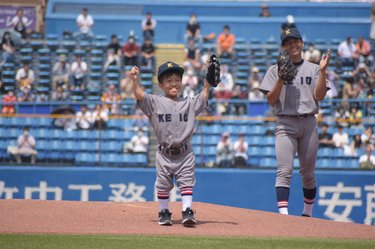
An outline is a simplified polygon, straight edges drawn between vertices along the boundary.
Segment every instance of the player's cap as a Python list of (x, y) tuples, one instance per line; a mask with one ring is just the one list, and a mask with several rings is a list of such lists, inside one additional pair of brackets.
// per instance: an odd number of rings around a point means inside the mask
[(292, 37), (293, 38), (301, 39), (302, 41), (302, 37), (300, 33), (297, 28), (289, 28), (285, 29), (282, 33), (281, 31), (280, 38), (283, 45), (284, 43), (284, 41), (288, 38)]
[(168, 61), (163, 64), (159, 66), (158, 71), (158, 79), (159, 83), (161, 83), (161, 79), (162, 75), (168, 72), (176, 72), (182, 75), (184, 73), (184, 69), (177, 64), (173, 62), (169, 61)]

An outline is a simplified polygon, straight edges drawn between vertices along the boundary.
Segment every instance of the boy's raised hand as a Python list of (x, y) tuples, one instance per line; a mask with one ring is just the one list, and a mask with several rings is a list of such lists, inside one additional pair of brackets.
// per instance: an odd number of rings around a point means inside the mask
[(139, 76), (138, 78), (139, 74), (139, 70), (138, 67), (134, 66), (131, 70), (130, 73), (131, 79), (134, 81), (138, 80)]

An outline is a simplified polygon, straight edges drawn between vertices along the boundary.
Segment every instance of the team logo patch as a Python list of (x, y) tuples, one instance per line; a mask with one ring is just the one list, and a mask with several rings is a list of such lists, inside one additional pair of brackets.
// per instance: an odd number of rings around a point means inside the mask
[(167, 63), (167, 67), (170, 67), (168, 68), (173, 67), (173, 64), (171, 63)]
[(286, 35), (290, 35), (291, 33), (291, 32), (288, 28), (285, 32)]

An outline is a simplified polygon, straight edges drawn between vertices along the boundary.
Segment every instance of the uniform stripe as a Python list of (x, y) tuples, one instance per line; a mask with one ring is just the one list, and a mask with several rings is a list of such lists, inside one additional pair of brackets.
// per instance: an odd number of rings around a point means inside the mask
[(314, 204), (315, 200), (316, 199), (310, 199), (304, 198), (304, 202), (307, 204)]
[(169, 192), (160, 192), (162, 191), (159, 192), (158, 190), (157, 195), (158, 199), (169, 199)]
[(278, 208), (288, 207), (288, 201), (279, 201), (278, 203), (277, 201)]
[(193, 195), (193, 188), (191, 187), (183, 187), (185, 188), (181, 188), (180, 191), (182, 196), (189, 195)]

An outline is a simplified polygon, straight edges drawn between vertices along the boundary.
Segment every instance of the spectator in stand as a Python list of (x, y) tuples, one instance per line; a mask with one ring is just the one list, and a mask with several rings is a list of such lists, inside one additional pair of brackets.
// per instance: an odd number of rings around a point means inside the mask
[(370, 143), (370, 144), (375, 145), (375, 135), (373, 131), (373, 128), (370, 126), (368, 126), (365, 130), (363, 134), (361, 135), (361, 139), (364, 145), (365, 144)]
[(119, 114), (119, 105), (121, 100), (121, 96), (117, 91), (116, 87), (114, 84), (110, 84), (107, 89), (103, 94), (101, 97), (101, 101), (107, 105), (108, 110), (110, 110), (110, 113), (113, 115)]
[(35, 138), (31, 135), (29, 133), (29, 127), (25, 127), (23, 128), (23, 132), (20, 136), (19, 134), (17, 141), (18, 145), (17, 147), (9, 146), (8, 148), (8, 152), (16, 157), (16, 160), (18, 164), (22, 164), (22, 156), (30, 156), (31, 158), (31, 164), (35, 164), (37, 156), (37, 152), (35, 148), (36, 143)]
[(55, 64), (52, 71), (53, 78), (52, 79), (52, 90), (56, 90), (58, 86), (61, 86), (64, 90), (68, 90), (69, 88), (69, 82), (71, 66), (70, 65), (66, 60), (66, 55), (62, 54), (61, 56), (60, 54), (59, 60)]
[(141, 109), (137, 108), (135, 111), (135, 118), (132, 123), (133, 130), (134, 129), (136, 131), (140, 129), (144, 131), (148, 131), (149, 129), (149, 120), (146, 115), (145, 115)]
[(16, 79), (18, 87), (21, 91), (26, 88), (31, 89), (33, 88), (33, 84), (35, 80), (34, 71), (30, 68), (29, 63), (25, 62), (23, 63), (23, 67), (18, 70), (16, 75)]
[(371, 54), (371, 45), (369, 41), (365, 40), (362, 36), (358, 36), (357, 42), (355, 45), (355, 47), (354, 58), (358, 65), (358, 63), (368, 61), (366, 62), (371, 62), (373, 61), (373, 57)]
[(327, 68), (326, 71), (326, 76), (328, 84), (328, 86), (330, 89), (331, 90), (327, 91), (326, 97), (330, 98), (334, 98), (338, 97), (338, 81), (340, 78), (338, 74), (336, 74), (334, 70), (331, 70)]
[[(233, 115), (238, 115), (236, 116), (243, 115), (246, 113), (246, 104), (242, 102), (238, 101), (239, 102), (230, 103), (230, 113)], [(235, 101), (238, 100), (244, 100), (248, 98), (246, 91), (242, 90), (240, 85), (236, 84), (233, 88), (232, 94), (231, 95), (231, 99)]]
[(106, 129), (107, 125), (108, 117), (109, 113), (108, 110), (107, 105), (103, 103), (102, 105), (98, 104), (95, 107), (95, 109), (92, 114), (93, 119), (94, 123), (93, 127), (96, 129)]
[(147, 136), (145, 136), (142, 129), (138, 129), (137, 134), (132, 137), (129, 143), (125, 144), (124, 148), (124, 152), (127, 153), (147, 153), (148, 149), (149, 140)]
[(221, 141), (217, 144), (217, 152), (216, 163), (218, 167), (232, 167), (234, 162), (234, 156), (233, 145), (230, 139), (230, 135), (228, 132), (224, 132), (222, 135)]
[(248, 145), (247, 141), (245, 139), (245, 135), (242, 133), (240, 133), (236, 142), (235, 140), (234, 147), (234, 165), (237, 167), (243, 167), (247, 165), (248, 155), (247, 156)]
[(258, 15), (261, 17), (271, 17), (271, 13), (270, 13), (268, 5), (264, 4), (262, 4), (261, 9), (261, 13)]
[(349, 114), (349, 122), (351, 126), (359, 126), (361, 124), (363, 115), (361, 111), (355, 106), (351, 106)]
[[(5, 114), (12, 114), (16, 113), (15, 104), (17, 101), (17, 100), (16, 96), (15, 96), (13, 91), (8, 91), (7, 95), (5, 95), (3, 96), (2, 105), (2, 113)], [(14, 103), (12, 104), (7, 104), (9, 103)]]
[(304, 53), (303, 58), (304, 56), (304, 59), (315, 64), (319, 64), (321, 56), (321, 54), (319, 50), (317, 49), (316, 48), (314, 43), (309, 43), (308, 48)]
[(152, 14), (151, 12), (147, 12), (145, 16), (145, 19), (143, 19), (141, 25), (143, 33), (143, 38), (145, 39), (149, 38), (147, 39), (153, 40), (155, 35), (155, 28), (157, 24), (157, 22), (156, 20), (152, 18)]
[(120, 71), (121, 68), (121, 55), (122, 57), (121, 47), (119, 43), (118, 38), (115, 34), (112, 34), (110, 43), (107, 47), (107, 59), (104, 66), (104, 70), (106, 71), (110, 65), (115, 65), (115, 63)]
[(338, 47), (338, 56), (339, 62), (341, 66), (354, 66), (355, 46), (352, 41), (352, 37), (348, 36), (345, 40), (340, 43)]
[(146, 66), (154, 71), (155, 67), (155, 48), (153, 44), (151, 39), (146, 37), (141, 47), (141, 58), (140, 65), (142, 66)]
[(334, 145), (336, 148), (340, 148), (344, 150), (344, 153), (348, 151), (349, 147), (349, 138), (348, 134), (344, 131), (344, 127), (342, 125), (338, 125), (337, 127), (338, 131), (333, 134), (333, 138), (332, 138)]
[(319, 134), (319, 147), (322, 148), (332, 148), (334, 144), (333, 139), (333, 135), (327, 130), (329, 130), (329, 126), (327, 123), (323, 123), (321, 126), (321, 131)]
[[(215, 97), (216, 99), (221, 100), (229, 100), (231, 97), (234, 84), (233, 78), (231, 73), (228, 70), (228, 65), (224, 64), (221, 64), (221, 81), (218, 86), (214, 89)], [(217, 114), (222, 115), (227, 114), (229, 110), (228, 111), (229, 104), (228, 106), (228, 101), (220, 101), (216, 103), (217, 109)]]
[(230, 32), (230, 26), (226, 25), (223, 28), (223, 32), (218, 36), (217, 41), (216, 48), (216, 52), (219, 57), (231, 58), (233, 54), (234, 50), (234, 47), (236, 38), (234, 34)]
[(200, 61), (200, 52), (199, 48), (196, 47), (196, 45), (195, 41), (191, 39), (188, 43), (188, 47), (186, 48), (185, 49), (185, 58), (184, 67), (187, 69), (191, 68), (195, 70), (197, 73), (200, 70), (202, 65)]
[(9, 31), (5, 31), (3, 35), (1, 44), (2, 58), (2, 62), (0, 63), (0, 67), (4, 64), (10, 61), (14, 61), (15, 55), (15, 47), (14, 43), (11, 38), (11, 35)]
[(281, 28), (280, 33), (286, 32), (284, 31), (287, 29), (293, 28), (297, 28), (297, 27), (295, 23), (294, 16), (292, 15), (287, 15), (286, 17), (286, 21), (281, 24)]
[(188, 44), (190, 40), (193, 40), (194, 42), (199, 44), (201, 39), (200, 28), (201, 30), (200, 24), (198, 21), (196, 12), (195, 13), (191, 14), (188, 22), (186, 26), (186, 32), (185, 37)]
[(265, 100), (265, 96), (259, 89), (260, 83), (258, 82), (254, 82), (251, 89), (250, 90), (248, 94), (248, 99), (251, 101), (260, 101)]
[(375, 156), (373, 155), (373, 151), (374, 145), (367, 143), (369, 144), (366, 144), (365, 154), (360, 156), (359, 161), (360, 170), (361, 169), (371, 169), (371, 170), (375, 169)]
[(91, 128), (93, 124), (93, 119), (92, 114), (89, 110), (86, 105), (82, 105), (80, 108), (80, 111), (76, 113), (76, 120), (77, 126), (80, 130), (81, 129), (87, 130)]
[(123, 54), (124, 58), (124, 66), (137, 66), (138, 64), (139, 48), (135, 40), (134, 36), (129, 36), (127, 41), (124, 45), (122, 49)]
[(69, 92), (64, 90), (62, 86), (57, 86), (56, 90), (52, 92), (51, 96), (51, 100), (54, 101), (67, 101), (69, 98)]
[(348, 124), (349, 119), (349, 115), (350, 115), (349, 111), (345, 102), (342, 102), (338, 108), (336, 109), (335, 116), (336, 123), (342, 126), (346, 126), (345, 127), (349, 126), (349, 122)]
[(77, 16), (76, 23), (79, 29), (79, 32), (75, 34), (76, 38), (81, 39), (87, 39), (91, 40), (92, 39), (94, 35), (93, 36), (92, 28), (94, 24), (94, 20), (92, 16), (88, 13), (88, 9), (87, 8), (83, 8), (80, 14)]
[(23, 39), (27, 39), (29, 33), (31, 32), (27, 27), (29, 23), (29, 22), (28, 18), (24, 15), (24, 10), (20, 8), (16, 11), (16, 15), (13, 17), (11, 22), (14, 28), (14, 30), (21, 34), (21, 36)]
[(198, 78), (196, 74), (193, 70), (194, 69), (189, 69), (185, 72), (187, 73), (183, 75), (182, 80), (182, 95), (184, 98), (187, 97), (194, 97), (195, 95), (195, 90), (198, 84)]
[(71, 72), (73, 79), (73, 84), (71, 90), (77, 90), (82, 89), (80, 90), (85, 90), (85, 83), (88, 67), (86, 62), (82, 60), (82, 59), (81, 55), (77, 54), (76, 57), (75, 61), (72, 63), (71, 68)]
[(363, 148), (362, 144), (363, 145), (361, 138), (361, 134), (355, 134), (352, 141), (351, 140), (350, 147), (350, 155), (348, 156), (358, 156), (358, 152)]
[(248, 80), (248, 87), (250, 90), (254, 88), (254, 84), (258, 86), (259, 88), (260, 83), (262, 80), (261, 76), (259, 74), (259, 68), (255, 66), (251, 68), (251, 71)]
[(120, 85), (121, 99), (125, 100), (126, 99), (135, 99), (132, 81), (130, 75), (130, 70), (126, 70), (125, 73), (125, 77), (121, 80)]
[(357, 97), (360, 98), (367, 98), (367, 92), (369, 92), (370, 81), (371, 79), (372, 74), (369, 69), (367, 65), (363, 62), (360, 62), (357, 67), (353, 70), (352, 75), (354, 79), (355, 84), (357, 84), (358, 88), (360, 91)]
[(30, 86), (24, 86), (19, 92), (17, 96), (18, 102), (35, 102), (33, 101), (37, 98), (36, 97), (32, 90)]
[(343, 100), (353, 99), (358, 97), (361, 91), (358, 85), (354, 83), (354, 79), (353, 77), (349, 77), (344, 83), (344, 85), (342, 91), (342, 96)]

